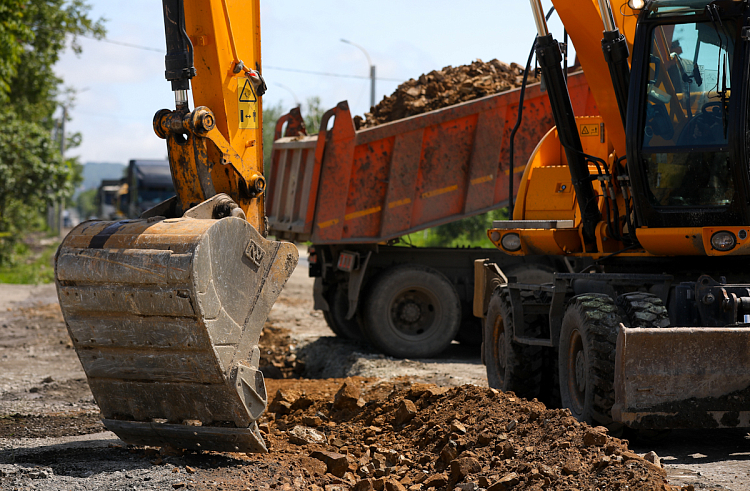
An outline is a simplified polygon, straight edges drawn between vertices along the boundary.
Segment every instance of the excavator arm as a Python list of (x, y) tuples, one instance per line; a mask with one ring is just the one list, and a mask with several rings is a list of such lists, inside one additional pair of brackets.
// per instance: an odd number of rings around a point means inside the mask
[[(69, 233), (57, 251), (55, 275), (60, 304), (69, 333), (107, 427), (127, 443), (204, 450), (254, 452), (267, 450), (255, 423), (265, 409), (267, 400), (262, 373), (258, 370), (260, 333), (272, 306), (297, 263), (299, 253), (294, 245), (266, 240), (264, 206), (265, 181), (262, 175), (262, 95), (266, 87), (260, 74), (259, 0), (162, 0), (167, 50), (165, 75), (175, 94), (175, 110), (160, 110), (154, 118), (154, 132), (166, 141), (176, 196), (145, 212), (140, 219), (84, 222)], [(188, 96), (191, 87), (195, 109), (189, 109)]]

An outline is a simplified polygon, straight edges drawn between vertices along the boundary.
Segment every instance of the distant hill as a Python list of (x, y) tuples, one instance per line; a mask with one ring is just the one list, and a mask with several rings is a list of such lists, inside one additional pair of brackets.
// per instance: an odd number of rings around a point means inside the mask
[(87, 162), (83, 168), (83, 182), (76, 191), (80, 192), (98, 187), (103, 179), (118, 179), (124, 176), (127, 168), (125, 164), (117, 163), (109, 163)]

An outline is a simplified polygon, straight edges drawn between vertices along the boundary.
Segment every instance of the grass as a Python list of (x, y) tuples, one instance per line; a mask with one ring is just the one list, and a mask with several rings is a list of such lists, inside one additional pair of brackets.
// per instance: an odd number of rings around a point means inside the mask
[(14, 259), (12, 265), (4, 266), (0, 266), (0, 283), (17, 284), (35, 284), (52, 283), (54, 279), (53, 257), (59, 244), (59, 239), (52, 243), (47, 240), (35, 244), (18, 243), (14, 251)]

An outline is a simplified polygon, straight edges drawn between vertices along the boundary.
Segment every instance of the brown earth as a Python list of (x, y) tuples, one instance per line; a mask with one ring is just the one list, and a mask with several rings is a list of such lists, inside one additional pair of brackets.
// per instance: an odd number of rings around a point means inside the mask
[[(455, 67), (447, 66), (440, 70), (434, 70), (415, 79), (411, 79), (399, 85), (395, 92), (384, 99), (362, 117), (356, 115), (354, 122), (357, 129), (374, 127), (378, 125), (416, 115), (520, 87), (522, 83), (524, 67), (514, 63), (508, 64), (494, 59), (486, 63), (481, 60), (477, 60), (468, 65), (463, 65)], [(528, 83), (538, 82), (533, 75)]]
[[(468, 379), (478, 385), (463, 385), (479, 362), (456, 358), (460, 345), (455, 344), (444, 358), (433, 360), (395, 360), (370, 352), (365, 347), (332, 338), (319, 312), (312, 310), (310, 280), (303, 269), (295, 273), (269, 318), (261, 343), (263, 371), (279, 370), (281, 378), (266, 379), (271, 405), (259, 422), (271, 453), (260, 455), (182, 452), (167, 448), (129, 447), (102, 427), (96, 407), (55, 303), (35, 303), (42, 294), (54, 296), (54, 289), (31, 295), (32, 301), (5, 308), (7, 293), (0, 293), (0, 489), (83, 490), (114, 489), (279, 490), (296, 489), (333, 491), (359, 489), (411, 490), (586, 489), (666, 489), (663, 471), (629, 451), (626, 442), (572, 420), (565, 410), (547, 410), (542, 404), (480, 387), (483, 375)], [(748, 469), (740, 455), (747, 449), (743, 434), (710, 432), (684, 432), (685, 443), (657, 448), (670, 473), (669, 483), (696, 484), (696, 488), (746, 490), (743, 479)], [(322, 373), (347, 373), (355, 366), (362, 377), (313, 379), (311, 373), (320, 373), (319, 360), (309, 359), (310, 354), (334, 360), (336, 370), (323, 369)], [(653, 448), (633, 446), (641, 456)], [(443, 387), (424, 383), (438, 380)], [(304, 443), (318, 437), (319, 443)]]

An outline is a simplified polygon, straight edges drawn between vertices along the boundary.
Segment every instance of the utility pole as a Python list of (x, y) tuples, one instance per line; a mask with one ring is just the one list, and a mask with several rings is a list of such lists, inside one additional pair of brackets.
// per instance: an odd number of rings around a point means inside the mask
[(371, 89), (370, 94), (370, 106), (373, 107), (375, 106), (376, 75), (376, 67), (373, 63), (367, 51), (361, 46), (353, 42), (349, 41), (345, 39), (341, 39), (341, 42), (354, 46), (361, 50), (365, 55), (367, 59), (370, 70)]
[[(64, 166), (65, 162), (66, 141), (65, 130), (65, 122), (67, 118), (67, 106), (62, 104), (62, 113), (60, 129), (60, 148), (61, 158)], [(56, 224), (55, 231), (61, 238), (63, 234), (63, 218), (64, 200), (61, 198), (58, 204), (58, 207), (56, 215)]]

